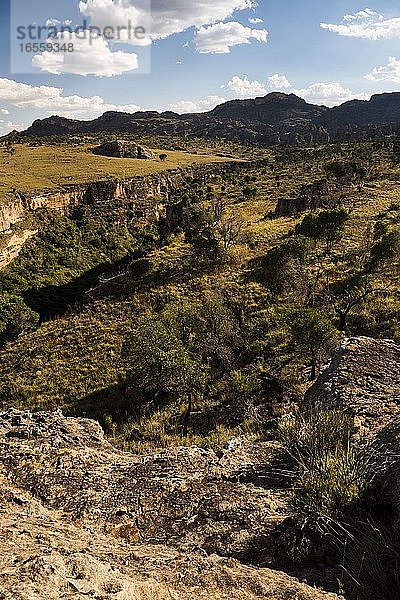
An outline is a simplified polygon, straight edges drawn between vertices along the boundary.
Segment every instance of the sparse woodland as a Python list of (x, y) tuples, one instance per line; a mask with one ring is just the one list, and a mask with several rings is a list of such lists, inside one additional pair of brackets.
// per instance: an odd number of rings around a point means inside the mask
[[(162, 447), (195, 445), (220, 451), (234, 436), (279, 443), (293, 526), (278, 537), (277, 554), (292, 565), (289, 571), (295, 573), (309, 560), (326, 561), (341, 580), (325, 582), (330, 591), (345, 592), (350, 600), (396, 600), (400, 581), (398, 537), (389, 534), (369, 494), (376, 462), (362, 445), (352, 445), (353, 424), (346, 413), (339, 410), (308, 414), (299, 410), (303, 395), (328, 363), (333, 351), (347, 337), (363, 336), (400, 342), (399, 316), (400, 312), (400, 157), (396, 138), (296, 149), (257, 150), (215, 140), (212, 148), (201, 141), (158, 137), (140, 140), (146, 145), (163, 149), (160, 160), (167, 163), (174, 148), (261, 161), (256, 168), (243, 161), (234, 172), (222, 169), (208, 178), (190, 180), (170, 197), (174, 219), (165, 217), (140, 228), (118, 209), (88, 205), (64, 215), (42, 209), (29, 216), (38, 231), (14, 261), (0, 273), (0, 401), (3, 408), (61, 410), (67, 415), (98, 419), (112, 443), (125, 450), (144, 453)], [(321, 207), (296, 213), (295, 204), (300, 188), (325, 179), (337, 193), (328, 208), (321, 197)], [(293, 216), (279, 217), (274, 210), (280, 198), (293, 202)], [(61, 145), (66, 140), (46, 138), (40, 141), (24, 140), (25, 144)], [(4, 149), (11, 161), (13, 147), (9, 143)], [(370, 581), (385, 581), (384, 592)], [(386, 563), (378, 560), (383, 548), (388, 557)], [(364, 558), (359, 559), (360, 545), (365, 545)], [(76, 144), (92, 142), (77, 136)]]

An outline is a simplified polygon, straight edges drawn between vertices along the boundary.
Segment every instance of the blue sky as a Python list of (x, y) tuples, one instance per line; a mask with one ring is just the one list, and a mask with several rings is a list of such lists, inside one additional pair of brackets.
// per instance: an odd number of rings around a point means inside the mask
[[(0, 134), (27, 126), (35, 119), (55, 114), (84, 119), (94, 118), (107, 110), (122, 110), (133, 112), (138, 109), (174, 110), (181, 112), (208, 110), (224, 100), (259, 96), (275, 90), (298, 94), (310, 102), (332, 106), (354, 98), (368, 99), (373, 93), (400, 89), (400, 8), (395, 0), (365, 1), (369, 4), (348, 0), (285, 0), (261, 0), (257, 3), (249, 0), (152, 0), (150, 9), (150, 0), (45, 0), (29, 3), (24, 0), (3, 0), (0, 10), (1, 22), (5, 24), (0, 42)], [(146, 40), (119, 38), (107, 39), (102, 35), (95, 35), (92, 43), (72, 33), (73, 52), (28, 52), (25, 43), (46, 41), (46, 34), (40, 39), (17, 40), (16, 26), (41, 25), (53, 28), (51, 43), (63, 42), (57, 34), (62, 26), (96, 26), (103, 34), (106, 27), (126, 26), (128, 18), (132, 26), (145, 26)]]

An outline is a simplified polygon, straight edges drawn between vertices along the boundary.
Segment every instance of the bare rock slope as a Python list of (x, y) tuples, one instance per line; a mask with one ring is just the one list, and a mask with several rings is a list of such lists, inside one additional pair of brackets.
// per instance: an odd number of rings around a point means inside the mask
[(93, 598), (99, 600), (183, 600), (212, 599), (219, 600), (251, 600), (259, 598), (282, 600), (317, 600), (324, 598), (333, 600), (335, 596), (314, 590), (283, 573), (243, 566), (234, 559), (183, 553), (160, 545), (130, 545), (126, 541), (99, 534), (63, 521), (58, 512), (49, 511), (29, 495), (8, 485), (0, 475), (0, 597), (4, 600), (44, 600)]
[(400, 409), (400, 346), (391, 340), (380, 340), (364, 337), (348, 338), (337, 350), (330, 364), (305, 395), (305, 407), (321, 406), (327, 408), (340, 408), (350, 411), (360, 429), (364, 433), (374, 434), (389, 422)]
[(282, 600), (314, 600), (337, 597), (313, 589), (282, 573), (267, 569), (245, 566), (231, 557), (262, 543), (266, 548), (269, 529), (284, 516), (283, 492), (265, 490), (258, 485), (275, 451), (273, 445), (261, 445), (257, 453), (245, 441), (236, 440), (222, 456), (196, 448), (180, 448), (142, 457), (117, 451), (104, 440), (101, 428), (91, 420), (66, 418), (60, 413), (24, 413), (9, 411), (0, 414), (0, 599), (5, 600), (29, 600), (90, 597), (99, 599), (134, 600), (195, 600), (203, 598), (219, 600), (247, 600), (259, 598)]

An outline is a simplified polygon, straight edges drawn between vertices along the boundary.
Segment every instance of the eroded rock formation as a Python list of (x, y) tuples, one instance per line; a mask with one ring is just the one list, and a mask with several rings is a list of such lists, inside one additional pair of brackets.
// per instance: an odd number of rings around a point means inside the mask
[[(104, 180), (82, 185), (69, 185), (60, 190), (46, 190), (24, 194), (17, 192), (4, 203), (0, 205), (0, 233), (11, 233), (12, 226), (21, 221), (31, 212), (43, 208), (68, 214), (76, 207), (84, 205), (95, 206), (98, 210), (114, 208), (125, 211), (138, 228), (158, 221), (163, 217), (172, 218), (174, 209), (167, 210), (170, 205), (171, 196), (175, 190), (189, 181), (198, 180), (204, 183), (211, 177), (223, 171), (228, 172), (242, 168), (244, 163), (236, 162), (213, 163), (165, 171), (161, 173), (124, 179)], [(0, 269), (5, 267), (17, 256), (24, 244), (36, 231), (21, 228), (19, 232), (10, 236), (0, 247)], [(170, 231), (166, 223), (165, 232)], [(260, 163), (246, 163), (251, 165)]]
[(38, 413), (33, 415), (11, 410), (0, 415), (0, 595), (3, 600), (29, 600), (92, 597), (104, 600), (165, 600), (173, 598), (181, 600), (249, 600), (262, 599), (334, 600), (338, 596), (317, 591), (280, 572), (242, 565), (232, 557), (240, 549), (252, 550), (260, 562), (266, 558), (269, 529), (284, 515), (284, 500), (281, 493), (268, 491), (259, 486), (261, 472), (268, 468), (275, 451), (274, 445), (260, 445), (256, 452), (247, 442), (236, 440), (219, 458), (215, 453), (197, 448), (176, 448), (145, 456), (138, 456), (118, 451), (105, 441), (100, 427), (92, 420), (64, 418), (61, 413)]
[(279, 199), (275, 209), (275, 217), (295, 216), (306, 211), (314, 211), (318, 209), (329, 209), (337, 207), (343, 199), (343, 186), (325, 179), (321, 179), (311, 184), (304, 185), (300, 187), (299, 191), (288, 197), (284, 197)]
[[(175, 169), (149, 175), (123, 179), (104, 180), (81, 185), (69, 185), (60, 190), (45, 190), (24, 194), (16, 192), (13, 199), (9, 199), (5, 204), (0, 206), (0, 233), (8, 231), (11, 226), (23, 218), (27, 211), (33, 211), (40, 208), (46, 208), (66, 212), (72, 207), (82, 204), (104, 204), (116, 200), (125, 201), (131, 205), (137, 205), (138, 213), (144, 213), (148, 210), (158, 210), (157, 206), (164, 206), (168, 203), (171, 193), (186, 182), (195, 179), (199, 179), (205, 183), (208, 179), (218, 173), (234, 171), (241, 168), (244, 163), (236, 162), (220, 162)], [(245, 163), (250, 166), (260, 163)]]
[(380, 340), (364, 337), (348, 338), (337, 350), (329, 366), (319, 377), (315, 383), (307, 392), (305, 396), (305, 407), (338, 408), (348, 410), (353, 415), (361, 433), (374, 435), (393, 418), (400, 409), (400, 346), (391, 340)]
[(119, 140), (107, 142), (97, 147), (92, 149), (93, 154), (109, 157), (132, 159), (142, 159), (146, 160), (154, 158), (152, 152), (148, 149), (140, 145)]

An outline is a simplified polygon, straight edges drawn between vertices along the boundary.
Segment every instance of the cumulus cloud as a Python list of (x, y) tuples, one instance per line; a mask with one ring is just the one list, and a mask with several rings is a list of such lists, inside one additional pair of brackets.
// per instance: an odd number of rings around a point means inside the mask
[(346, 102), (355, 98), (365, 100), (369, 98), (369, 95), (364, 93), (357, 94), (353, 92), (349, 88), (345, 88), (340, 84), (336, 82), (326, 82), (324, 83), (315, 83), (306, 88), (294, 90), (294, 93), (308, 101), (318, 104), (323, 104), (328, 106), (332, 106)]
[(197, 33), (195, 39), (196, 47), (199, 53), (206, 53), (225, 54), (229, 53), (232, 47), (243, 44), (248, 44), (253, 39), (263, 43), (267, 43), (268, 32), (264, 29), (254, 29), (244, 26), (237, 22), (229, 22), (227, 23), (220, 23), (200, 28)]
[[(67, 42), (73, 44), (73, 52), (44, 52), (33, 57), (32, 62), (33, 65), (43, 71), (54, 74), (63, 74), (67, 73), (76, 74), (84, 76), (93, 75), (101, 77), (110, 77), (138, 69), (138, 59), (136, 54), (122, 51), (111, 51), (110, 47), (103, 37), (99, 36), (89, 38), (89, 33), (87, 30), (86, 39), (81, 38), (81, 34), (72, 33)], [(49, 43), (53, 43), (58, 42), (63, 45), (66, 41), (60, 32), (56, 37), (48, 40)]]
[(0, 113), (3, 115), (8, 115), (11, 113), (6, 109), (0, 109)]
[(249, 23), (254, 24), (252, 25), (260, 24), (264, 23), (263, 19), (259, 18), (250, 18), (248, 19)]
[(376, 82), (388, 81), (400, 84), (400, 61), (394, 57), (389, 57), (387, 65), (375, 67), (372, 72), (366, 75), (366, 79)]
[(81, 14), (91, 19), (91, 23), (102, 28), (107, 25), (124, 26), (130, 21), (133, 26), (137, 25), (144, 26), (150, 33), (150, 39), (161, 39), (186, 30), (192, 27), (200, 28), (205, 25), (213, 24), (231, 17), (236, 11), (253, 8), (253, 0), (216, 0), (211, 3), (207, 0), (160, 0), (131, 0), (80, 0), (79, 7)]
[(260, 82), (256, 80), (251, 81), (245, 76), (241, 77), (239, 76), (235, 76), (223, 87), (237, 95), (243, 97), (253, 97), (259, 95), (265, 95), (267, 92), (265, 85)]
[(269, 77), (268, 78), (268, 87), (273, 90), (276, 91), (280, 91), (289, 90), (292, 88), (291, 84), (287, 78), (287, 77), (282, 75), (276, 74), (273, 75)]
[(84, 97), (75, 95), (69, 96), (64, 96), (62, 88), (46, 86), (33, 86), (8, 79), (0, 79), (0, 102), (5, 102), (18, 108), (26, 108), (44, 111), (47, 115), (56, 113), (62, 116), (87, 118), (98, 116), (107, 111), (112, 110), (118, 110), (126, 112), (135, 112), (141, 108), (135, 104), (119, 105), (107, 103), (100, 96)]
[[(113, 44), (123, 43), (138, 46), (150, 45), (152, 41), (165, 38), (193, 27), (197, 28), (198, 51), (202, 53), (228, 53), (233, 45), (248, 43), (251, 38), (266, 41), (267, 34), (265, 30), (253, 30), (238, 23), (222, 23), (237, 11), (254, 8), (255, 4), (254, 0), (216, 0), (211, 3), (207, 0), (130, 0), (79, 0), (78, 8), (82, 16), (89, 21), (91, 27), (100, 29), (102, 35), (93, 49), (75, 39), (76, 49), (72, 55), (66, 55), (46, 52), (34, 57), (33, 65), (44, 71), (56, 74), (69, 73), (84, 75), (112, 76), (136, 69), (137, 55), (126, 52), (112, 52)], [(47, 25), (61, 25), (57, 19), (48, 19)], [(139, 28), (146, 33), (137, 34)], [(254, 22), (263, 22), (257, 18)], [(215, 25), (218, 29), (210, 29)]]
[[(131, 44), (139, 46), (147, 45), (151, 43), (150, 34), (150, 14), (151, 16), (150, 2), (142, 2), (142, 8), (140, 2), (134, 5), (128, 1), (124, 0), (87, 0), (85, 1), (80, 1), (78, 5), (79, 10), (83, 17), (90, 19), (90, 26), (99, 28), (103, 33), (106, 28), (109, 34), (108, 39), (113, 41)], [(145, 30), (145, 34), (136, 35), (135, 30), (139, 27)], [(112, 33), (109, 28), (113, 29)]]
[(385, 19), (384, 15), (376, 12), (371, 9), (367, 8), (353, 15), (345, 15), (341, 24), (334, 24), (322, 23), (320, 24), (323, 29), (336, 33), (341, 36), (351, 37), (372, 40), (374, 41), (382, 39), (393, 39), (400, 38), (400, 18)]
[(314, 104), (322, 104), (328, 106), (334, 106), (353, 99), (368, 99), (369, 95), (362, 93), (358, 94), (353, 92), (348, 88), (343, 87), (339, 82), (319, 82), (303, 88), (298, 89), (293, 86), (287, 78), (283, 75), (276, 74), (268, 78), (268, 86), (271, 91), (283, 91), (286, 93), (292, 93)]
[(243, 97), (252, 98), (256, 96), (265, 95), (270, 92), (282, 92), (288, 94), (292, 93), (312, 103), (330, 106), (334, 106), (355, 98), (362, 99), (368, 99), (369, 95), (362, 93), (358, 94), (336, 82), (319, 82), (299, 89), (293, 86), (286, 76), (278, 73), (268, 77), (265, 84), (257, 80), (250, 80), (246, 75), (242, 76), (235, 76), (225, 85), (221, 87), (238, 97)]
[(196, 102), (188, 100), (182, 100), (168, 106), (170, 109), (179, 113), (193, 113), (202, 112), (210, 110), (219, 104), (225, 102), (225, 98), (217, 96), (207, 96), (206, 98)]

